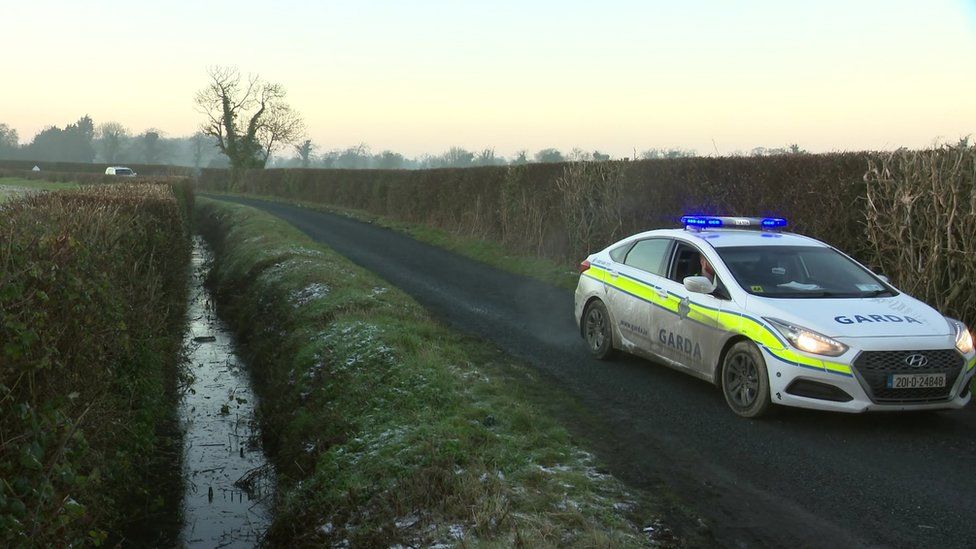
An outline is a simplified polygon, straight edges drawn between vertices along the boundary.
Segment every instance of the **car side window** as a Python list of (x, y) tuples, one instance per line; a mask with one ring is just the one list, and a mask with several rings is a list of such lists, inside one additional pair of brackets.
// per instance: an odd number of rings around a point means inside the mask
[(662, 238), (655, 238), (643, 240), (636, 242), (626, 255), (624, 262), (627, 265), (650, 273), (662, 276), (666, 267), (666, 263), (667, 253), (671, 243), (670, 239)]
[(623, 245), (617, 247), (611, 250), (609, 254), (612, 260), (618, 263), (623, 263), (628, 251), (632, 248), (634, 244), (632, 241)]
[(686, 277), (693, 276), (706, 276), (721, 286), (721, 282), (713, 272), (710, 276), (703, 272), (701, 261), (703, 255), (701, 251), (696, 247), (686, 243), (678, 242), (673, 253), (670, 268), (668, 274), (668, 278), (682, 285)]

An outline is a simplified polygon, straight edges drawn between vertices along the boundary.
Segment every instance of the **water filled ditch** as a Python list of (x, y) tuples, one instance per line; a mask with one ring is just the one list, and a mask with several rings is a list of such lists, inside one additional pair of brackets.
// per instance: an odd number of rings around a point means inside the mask
[(259, 542), (270, 521), (270, 510), (275, 482), (274, 473), (262, 449), (259, 429), (255, 417), (256, 399), (246, 367), (236, 354), (234, 338), (230, 329), (217, 315), (214, 301), (204, 283), (212, 261), (210, 252), (202, 238), (195, 237), (193, 250), (188, 329), (185, 336), (189, 371), (193, 379), (185, 389), (180, 406), (180, 415), (183, 432), (183, 472), (186, 487), (182, 508), (183, 524), (180, 541), (187, 547), (253, 547)]

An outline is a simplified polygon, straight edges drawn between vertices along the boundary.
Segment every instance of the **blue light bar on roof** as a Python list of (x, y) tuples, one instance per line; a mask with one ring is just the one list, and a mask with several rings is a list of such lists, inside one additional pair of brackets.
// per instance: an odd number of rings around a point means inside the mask
[(686, 215), (681, 218), (681, 223), (687, 228), (691, 228), (700, 230), (726, 227), (747, 229), (752, 228), (758, 228), (766, 230), (775, 230), (786, 226), (787, 222), (784, 218), (772, 217), (759, 218), (757, 217), (738, 217), (695, 215)]
[(704, 228), (717, 228), (723, 226), (723, 220), (718, 217), (694, 215), (686, 215), (681, 218), (681, 223), (687, 227)]
[(786, 227), (787, 223), (786, 219), (782, 218), (762, 218), (761, 223), (762, 227), (768, 229), (772, 229)]

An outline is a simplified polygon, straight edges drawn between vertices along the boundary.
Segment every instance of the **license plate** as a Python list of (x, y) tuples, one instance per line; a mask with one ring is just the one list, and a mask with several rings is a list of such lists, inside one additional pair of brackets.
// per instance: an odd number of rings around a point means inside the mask
[(931, 388), (938, 388), (946, 386), (946, 373), (932, 373), (928, 374), (892, 374), (887, 377), (887, 388), (892, 389), (908, 389)]

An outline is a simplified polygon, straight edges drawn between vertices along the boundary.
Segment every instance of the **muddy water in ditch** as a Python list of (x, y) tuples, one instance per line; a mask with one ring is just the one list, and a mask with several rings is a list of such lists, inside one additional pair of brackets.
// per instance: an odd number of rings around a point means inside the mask
[(181, 541), (185, 547), (253, 547), (259, 542), (270, 521), (270, 507), (274, 486), (274, 474), (260, 445), (260, 434), (254, 416), (256, 399), (246, 367), (235, 353), (234, 339), (228, 326), (217, 316), (211, 295), (204, 284), (211, 262), (211, 255), (203, 239), (196, 237), (194, 243), (189, 311), (189, 328), (185, 337), (192, 383), (186, 388), (180, 411), (184, 433), (183, 471), (185, 480)]

